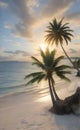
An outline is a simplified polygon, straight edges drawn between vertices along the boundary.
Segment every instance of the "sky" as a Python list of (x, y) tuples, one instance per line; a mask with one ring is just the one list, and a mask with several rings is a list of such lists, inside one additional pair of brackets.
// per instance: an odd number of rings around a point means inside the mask
[[(30, 56), (38, 56), (39, 54), (39, 47), (44, 44), (45, 45), (48, 43), (45, 43), (45, 32), (49, 23), (50, 22), (55, 18), (59, 20), (63, 17), (64, 17), (64, 21), (62, 22), (68, 22), (71, 29), (74, 30), (73, 34), (74, 36), (68, 46), (64, 43), (64, 47), (68, 54), (72, 57), (80, 57), (80, 0), (0, 0), (0, 61), (28, 61), (30, 60)], [(61, 49), (59, 45), (56, 49), (57, 49), (58, 54), (63, 54), (62, 50)], [(54, 46), (52, 46), (53, 48), (54, 50)]]

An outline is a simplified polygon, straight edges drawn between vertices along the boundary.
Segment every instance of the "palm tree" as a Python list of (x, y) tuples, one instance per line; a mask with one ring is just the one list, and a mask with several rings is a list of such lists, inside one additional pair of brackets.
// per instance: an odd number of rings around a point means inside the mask
[(60, 56), (56, 58), (55, 57), (56, 51), (54, 50), (51, 51), (47, 48), (45, 52), (43, 52), (40, 48), (40, 56), (41, 54), (42, 61), (41, 61), (36, 58), (32, 56), (33, 63), (32, 64), (37, 66), (37, 67), (41, 68), (42, 71), (36, 72), (29, 74), (26, 76), (25, 75), (25, 79), (27, 78), (31, 78), (30, 81), (25, 85), (29, 85), (28, 84), (37, 82), (38, 83), (42, 81), (43, 79), (48, 81), (50, 93), (53, 105), (54, 104), (55, 104), (57, 100), (58, 102), (59, 98), (56, 92), (54, 85), (55, 81), (54, 80), (54, 76), (53, 78), (54, 74), (55, 74), (62, 79), (66, 80), (70, 81), (69, 80), (65, 75), (66, 74), (70, 74), (70, 71), (66, 70), (67, 69), (72, 67), (65, 65), (59, 65), (59, 63), (64, 57), (65, 56)]
[[(63, 46), (63, 42), (65, 41), (68, 46), (68, 42), (71, 42), (71, 37), (73, 37), (72, 33), (73, 31), (73, 29), (72, 31), (68, 25), (70, 23), (67, 23), (63, 24), (62, 21), (63, 23), (63, 18), (59, 21), (56, 20), (56, 18), (51, 22), (50, 22), (47, 30), (46, 31), (47, 33), (45, 41), (49, 42), (47, 43), (49, 44), (53, 44), (51, 45), (56, 44), (57, 47), (59, 43), (60, 44), (63, 51), (73, 66), (74, 67), (73, 61), (71, 59), (66, 52)], [(77, 67), (77, 69), (79, 73), (79, 69)]]

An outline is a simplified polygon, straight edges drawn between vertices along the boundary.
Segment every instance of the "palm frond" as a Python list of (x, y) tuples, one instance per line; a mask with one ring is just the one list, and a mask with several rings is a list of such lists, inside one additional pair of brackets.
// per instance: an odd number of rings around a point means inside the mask
[(58, 70), (70, 69), (73, 67), (66, 65), (61, 65), (57, 67), (55, 67), (56, 72)]
[(58, 27), (59, 29), (62, 25), (63, 19), (65, 18), (62, 18), (58, 23)]
[[(43, 73), (33, 76), (33, 78), (29, 81), (28, 81), (26, 85), (32, 84), (36, 82), (38, 83), (42, 80), (45, 79), (45, 75), (46, 77), (45, 73)], [(28, 77), (27, 76), (27, 78), (28, 78)]]
[(63, 75), (67, 74), (71, 74), (71, 71), (66, 71), (62, 70), (58, 70), (54, 72), (58, 73), (57, 72)]
[(55, 55), (56, 51), (55, 50), (51, 51), (50, 52), (48, 47), (45, 52), (45, 55), (44, 53), (41, 49), (40, 51), (42, 58), (44, 64), (46, 68), (50, 68), (52, 66), (54, 58), (55, 58)]
[(60, 61), (64, 59), (64, 56), (59, 56), (61, 57), (56, 58), (54, 62), (53, 67), (56, 67), (59, 63)]
[(34, 73), (33, 73), (26, 75), (24, 79), (26, 79), (32, 77), (37, 77), (35, 76), (43, 74), (43, 72), (36, 72)]
[(44, 70), (45, 70), (45, 67), (43, 63), (36, 58), (32, 56), (31, 58), (33, 59), (32, 65), (35, 65), (39, 67)]
[(57, 73), (56, 71), (57, 76), (61, 79), (66, 80), (70, 82), (70, 79), (65, 76), (65, 75), (58, 71)]
[(66, 41), (67, 45), (70, 40), (71, 42), (71, 38), (73, 37), (72, 31), (73, 32), (73, 30), (71, 30), (69, 26), (67, 25), (70, 23), (67, 23), (63, 24), (63, 19), (65, 18), (63, 18), (59, 21), (55, 20), (57, 19), (55, 17), (51, 23), (50, 21), (48, 28), (46, 32), (47, 33), (46, 36), (45, 41), (47, 41), (49, 45), (50, 44), (54, 44), (54, 40), (56, 45), (64, 43), (63, 42), (63, 40)]
[(56, 58), (55, 56), (56, 52), (55, 50), (50, 51), (48, 47), (44, 53), (40, 48), (40, 52), (42, 60), (43, 61), (40, 61), (36, 58), (32, 56), (33, 62), (32, 61), (33, 65), (39, 66), (37, 67), (41, 68), (42, 71), (38, 72), (35, 72), (27, 75), (26, 74), (25, 79), (31, 78), (30, 79), (26, 85), (28, 85), (28, 84), (37, 82), (38, 83), (44, 79), (45, 80), (47, 80), (53, 76), (54, 72), (61, 78), (69, 81), (69, 79), (64, 75), (69, 74), (70, 74), (70, 71), (66, 70), (71, 68), (72, 67), (65, 65), (59, 65), (60, 61), (63, 60), (64, 56), (60, 56)]

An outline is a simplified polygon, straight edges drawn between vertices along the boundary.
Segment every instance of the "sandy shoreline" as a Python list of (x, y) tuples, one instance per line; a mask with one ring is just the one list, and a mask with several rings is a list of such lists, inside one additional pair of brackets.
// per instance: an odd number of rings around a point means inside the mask
[(9, 96), (2, 98), (0, 98), (0, 130), (80, 130), (80, 116), (72, 115), (73, 114), (69, 115), (59, 116), (51, 113), (48, 111), (51, 106), (50, 96), (49, 98), (49, 96), (44, 98), (45, 97), (41, 97), (37, 94), (31, 94), (23, 93), (21, 94)]
[[(50, 114), (49, 109), (50, 109), (52, 104), (50, 98), (49, 94), (45, 94), (45, 92), (40, 94), (39, 92), (32, 92), (31, 90), (29, 94), (29, 92), (25, 92), (17, 93), (5, 96), (0, 98), (0, 130), (80, 130), (80, 116), (72, 115), (74, 114), (68, 115), (59, 116), (51, 113)], [(59, 87), (62, 87), (62, 89), (58, 90), (57, 91), (60, 97), (63, 98), (72, 94), (76, 89), (76, 87), (80, 86), (80, 78), (74, 76), (71, 78), (72, 82), (70, 83), (63, 83), (65, 82), (59, 83)], [(64, 85), (64, 90), (63, 88)], [(44, 96), (45, 95), (47, 96)]]

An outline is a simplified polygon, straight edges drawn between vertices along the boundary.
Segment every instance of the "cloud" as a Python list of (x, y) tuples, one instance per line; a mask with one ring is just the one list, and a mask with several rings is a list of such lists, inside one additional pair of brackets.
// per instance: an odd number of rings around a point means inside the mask
[[(73, 4), (71, 8), (65, 13), (66, 19), (71, 22), (72, 25), (73, 23), (74, 28), (76, 26), (80, 26), (80, 0), (73, 0), (72, 2)], [(70, 1), (71, 1), (72, 0), (70, 0)]]
[(8, 6), (8, 4), (2, 1), (0, 1), (0, 8), (7, 8)]
[(12, 25), (8, 23), (4, 23), (4, 28), (9, 29), (13, 28), (12, 27)]
[(9, 43), (15, 46), (21, 47), (20, 46), (23, 44), (21, 42), (17, 42), (11, 39), (3, 38), (2, 40), (8, 44)]
[[(10, 13), (14, 15), (16, 20), (13, 21), (14, 26), (13, 24), (12, 28), (7, 22), (4, 27), (8, 29), (10, 29), (10, 26), (11, 28), (11, 31), (15, 37), (21, 37), (26, 38), (30, 41), (34, 41), (37, 39), (35, 38), (37, 35), (41, 35), (42, 32), (41, 32), (42, 30), (44, 31), (45, 24), (46, 24), (50, 21), (51, 21), (52, 18), (57, 17), (59, 18), (64, 16), (68, 18), (67, 19), (68, 21), (73, 20), (73, 21), (76, 20), (76, 15), (78, 19), (80, 17), (79, 13), (80, 11), (75, 13), (74, 12), (68, 13), (69, 9), (70, 11), (76, 3), (77, 2), (78, 4), (78, 0), (72, 0), (74, 1), (70, 0), (47, 0), (41, 3), (41, 1), (37, 0), (10, 0), (12, 1), (7, 1), (8, 7), (8, 11), (10, 11)], [(40, 32), (40, 33), (36, 33), (39, 32)]]
[(12, 51), (8, 51), (1, 48), (0, 49), (0, 61), (30, 61), (30, 54), (28, 52), (20, 50)]
[(76, 50), (71, 48), (70, 50), (69, 48), (70, 53), (76, 53), (77, 51)]
[(0, 46), (0, 56), (3, 54), (4, 48), (1, 48)]
[(38, 6), (38, 4), (37, 0), (33, 0), (32, 4), (31, 1), (32, 0), (12, 0), (9, 4), (8, 2), (9, 6), (9, 10), (17, 17), (18, 21), (18, 22), (14, 24), (14, 28), (12, 29), (12, 33), (15, 35), (24, 37), (29, 38), (33, 37), (34, 35), (33, 30), (32, 32), (32, 27), (36, 20), (35, 16), (33, 14), (32, 10), (33, 8)]
[(75, 49), (70, 48), (68, 52), (68, 55), (74, 57), (80, 57), (80, 49), (77, 50)]
[(4, 37), (3, 36), (3, 41), (8, 42), (12, 42), (12, 39), (8, 39)]
[(74, 3), (70, 0), (65, 1), (67, 0), (48, 0), (50, 1), (46, 1), (46, 2), (42, 7), (42, 9), (40, 4), (40, 9), (38, 13), (37, 20), (34, 26), (37, 28), (39, 28), (43, 27), (48, 23), (54, 18), (57, 17), (55, 18), (60, 18), (65, 16), (65, 12), (66, 12), (70, 9), (73, 4)]
[(68, 10), (72, 4), (72, 1), (68, 0), (67, 1), (65, 0), (50, 0), (45, 6), (42, 13), (43, 13), (43, 16), (48, 17), (53, 17), (57, 15), (59, 16), (60, 14), (62, 16), (64, 12)]
[(15, 51), (4, 51), (4, 53), (16, 55), (21, 55), (26, 56), (30, 56), (30, 54), (25, 51), (17, 50)]
[[(47, 1), (43, 3), (43, 5), (39, 2), (41, 1), (36, 0), (30, 1), (32, 0), (11, 0), (11, 2), (8, 2), (8, 7), (10, 12), (11, 12), (16, 16), (17, 20), (17, 21), (14, 25), (12, 29), (12, 33), (16, 36), (18, 37), (22, 37), (30, 39), (33, 39), (35, 37), (35, 33), (34, 33), (36, 29), (42, 27), (40, 26), (47, 22), (46, 19), (46, 17), (48, 21), (50, 17), (54, 16), (55, 13), (59, 15), (59, 13), (62, 14), (67, 10), (69, 9), (67, 8), (70, 8), (72, 1), (69, 2), (69, 0), (68, 1), (62, 0), (64, 1), (60, 0), (51, 0), (47, 2)], [(6, 25), (5, 27), (7, 28), (11, 26)]]
[(21, 46), (21, 43), (17, 42), (11, 43), (15, 46)]
[[(80, 32), (77, 31), (76, 37), (75, 35), (74, 37), (75, 42), (76, 41), (80, 41)], [(80, 45), (80, 43), (75, 43), (76, 45)]]
[(75, 43), (75, 45), (80, 47), (80, 43)]
[(80, 11), (78, 12), (76, 12), (66, 15), (66, 18), (69, 22), (70, 20), (71, 25), (72, 23), (74, 27), (76, 27), (80, 26)]

